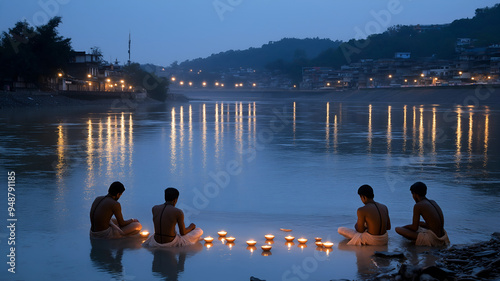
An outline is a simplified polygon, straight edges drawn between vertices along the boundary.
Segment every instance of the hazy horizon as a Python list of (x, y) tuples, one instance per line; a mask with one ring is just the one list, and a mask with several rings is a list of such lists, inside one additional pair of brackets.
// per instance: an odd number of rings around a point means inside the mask
[(475, 9), (494, 6), (499, 0), (463, 1), (428, 1), (394, 0), (371, 2), (359, 1), (339, 2), (315, 0), (306, 2), (290, 3), (282, 0), (270, 2), (261, 1), (225, 0), (178, 2), (155, 1), (146, 3), (133, 1), (108, 1), (104, 2), (92, 1), (79, 2), (68, 0), (25, 0), (27, 1), (0, 2), (0, 31), (4, 32), (13, 27), (16, 22), (26, 20), (32, 25), (37, 26), (44, 24), (53, 16), (62, 16), (62, 23), (59, 27), (60, 35), (71, 38), (74, 51), (88, 51), (94, 46), (100, 47), (106, 60), (117, 60), (124, 64), (128, 59), (128, 40), (130, 31), (132, 37), (131, 60), (142, 64), (149, 63), (166, 66), (175, 61), (180, 62), (230, 50), (243, 50), (252, 47), (260, 47), (270, 41), (278, 41), (286, 37), (303, 39), (315, 37), (346, 41), (353, 38), (363, 38), (370, 34), (383, 32), (392, 25), (439, 24), (451, 23), (455, 19), (474, 17)]

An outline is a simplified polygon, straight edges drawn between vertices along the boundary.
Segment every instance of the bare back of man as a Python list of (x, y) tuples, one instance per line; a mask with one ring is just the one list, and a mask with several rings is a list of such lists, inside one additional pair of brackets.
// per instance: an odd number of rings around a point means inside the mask
[(174, 240), (176, 233), (175, 228), (177, 224), (179, 227), (179, 234), (183, 236), (188, 233), (196, 227), (192, 223), (186, 230), (184, 220), (184, 215), (182, 211), (173, 205), (168, 203), (165, 203), (160, 205), (155, 205), (152, 210), (155, 233), (154, 238), (156, 242), (161, 243), (168, 243)]
[(444, 231), (443, 227), (444, 223), (444, 217), (441, 209), (437, 203), (433, 200), (430, 200), (426, 198), (415, 204), (414, 209), (414, 217), (413, 219), (418, 221), (421, 215), (424, 221), (425, 222), (419, 222), (419, 226), (429, 229), (435, 233), (438, 237), (442, 237), (444, 235)]
[(374, 202), (368, 203), (364, 206), (359, 208), (357, 212), (358, 220), (355, 227), (358, 232), (362, 232), (366, 230), (373, 235), (381, 235), (385, 234), (387, 230), (391, 228), (390, 223), (388, 212), (388, 208), (383, 204), (379, 203), (372, 201)]
[(90, 213), (91, 219), (91, 225), (92, 231), (98, 232), (107, 229), (109, 225), (111, 219), (117, 206), (121, 209), (120, 205), (117, 201), (112, 198), (108, 196), (98, 196), (94, 201), (91, 207)]

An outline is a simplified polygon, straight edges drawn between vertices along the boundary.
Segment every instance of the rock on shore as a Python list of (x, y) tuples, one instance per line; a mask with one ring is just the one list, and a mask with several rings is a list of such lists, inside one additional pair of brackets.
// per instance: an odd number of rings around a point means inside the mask
[(397, 273), (391, 274), (381, 274), (372, 280), (404, 281), (408, 280), (417, 281), (442, 281), (446, 280), (453, 281), (463, 281), (500, 280), (500, 233), (495, 232), (490, 241), (467, 245), (456, 245), (449, 248), (438, 251), (437, 254), (440, 258), (436, 263), (436, 265), (424, 268), (419, 268), (412, 265), (404, 263), (400, 265)]

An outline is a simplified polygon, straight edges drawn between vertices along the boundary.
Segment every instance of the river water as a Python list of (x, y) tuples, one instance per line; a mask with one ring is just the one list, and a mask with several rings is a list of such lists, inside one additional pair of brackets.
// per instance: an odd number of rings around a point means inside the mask
[[(394, 262), (378, 261), (371, 257), (374, 250), (403, 250), (418, 263), (427, 262), (414, 253), (420, 252), (391, 230), (389, 247), (347, 247), (336, 230), (340, 226), (352, 226), (356, 219), (356, 210), (362, 204), (356, 192), (360, 185), (369, 184), (375, 189), (375, 200), (388, 206), (393, 227), (410, 223), (413, 203), (408, 187), (417, 180), (428, 184), (428, 197), (437, 201), (444, 211), (447, 230), (453, 245), (487, 240), (492, 232), (499, 231), (500, 166), (498, 149), (500, 113), (497, 105), (464, 106), (448, 104), (414, 104), (398, 102), (335, 102), (335, 97), (261, 94), (206, 93), (192, 95), (195, 99), (185, 103), (137, 105), (132, 101), (115, 103), (116, 108), (73, 108), (4, 110), (0, 114), (0, 164), (4, 225), (9, 226), (7, 189), (9, 172), (15, 172), (15, 211), (15, 231), (1, 227), (0, 239), (4, 268), (0, 274), (2, 280), (40, 280), (40, 276), (56, 280), (246, 280), (253, 276), (268, 280), (326, 280), (342, 278), (364, 279), (380, 268), (395, 266)], [(218, 241), (210, 247), (200, 243), (187, 250), (167, 251), (152, 251), (142, 248), (140, 238), (109, 242), (91, 241), (88, 236), (90, 206), (96, 196), (105, 195), (110, 183), (117, 180), (124, 183), (126, 190), (120, 200), (125, 219), (138, 218), (146, 230), (153, 231), (151, 206), (163, 203), (163, 189), (172, 185), (180, 190), (179, 207), (184, 210), (187, 223), (194, 222), (208, 235), (217, 238), (217, 231), (224, 229), (237, 240), (233, 245)], [(244, 241), (251, 238), (264, 245), (263, 236), (269, 233), (277, 235), (270, 254), (246, 246)], [(306, 247), (285, 244), (281, 228), (292, 229), (291, 235), (310, 239)], [(15, 274), (8, 271), (9, 240), (14, 235), (15, 240)], [(331, 252), (316, 248), (313, 241), (318, 236), (335, 243)]]

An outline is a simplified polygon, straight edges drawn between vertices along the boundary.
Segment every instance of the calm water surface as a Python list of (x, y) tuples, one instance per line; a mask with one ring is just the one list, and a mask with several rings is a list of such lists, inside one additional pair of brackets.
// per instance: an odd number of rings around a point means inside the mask
[[(413, 203), (408, 187), (415, 181), (424, 181), (429, 187), (428, 197), (436, 200), (444, 210), (447, 230), (453, 244), (487, 240), (492, 232), (500, 230), (497, 219), (500, 215), (499, 202), (499, 108), (493, 105), (469, 107), (451, 105), (388, 103), (337, 103), (334, 98), (294, 96), (285, 98), (260, 94), (198, 94), (192, 102), (119, 109), (65, 109), (4, 111), (0, 113), (0, 168), (3, 190), (0, 198), (4, 208), (4, 222), (7, 226), (7, 170), (16, 172), (16, 275), (8, 273), (5, 266), (0, 275), (2, 280), (37, 280), (44, 278), (82, 280), (247, 280), (251, 276), (272, 280), (328, 280), (336, 278), (365, 278), (377, 268), (394, 265), (370, 257), (374, 250), (404, 250), (414, 257), (414, 262), (427, 262), (416, 256), (419, 251), (404, 241), (391, 229), (389, 247), (346, 247), (335, 230), (340, 226), (353, 226), (357, 210), (361, 203), (356, 192), (360, 185), (367, 183), (374, 187), (376, 200), (388, 205), (393, 226), (410, 223)], [(142, 248), (140, 238), (106, 243), (89, 240), (89, 208), (95, 196), (106, 194), (109, 184), (116, 180), (122, 181), (127, 189), (120, 200), (125, 218), (138, 218), (146, 229), (153, 230), (151, 207), (163, 202), (163, 189), (169, 186), (177, 187), (181, 193), (178, 206), (184, 210), (187, 222), (194, 222), (208, 234), (217, 238), (217, 231), (223, 229), (236, 238), (234, 245), (218, 241), (208, 248), (201, 243), (182, 251), (152, 251)], [(253, 238), (262, 246), (266, 233), (276, 234), (271, 255), (262, 255), (260, 248), (248, 248), (243, 241)], [(293, 236), (310, 238), (307, 247), (287, 245), (279, 228), (291, 228)], [(318, 250), (313, 243), (315, 235), (336, 243), (331, 251)], [(8, 231), (2, 226), (0, 233), (2, 257), (6, 263)]]

